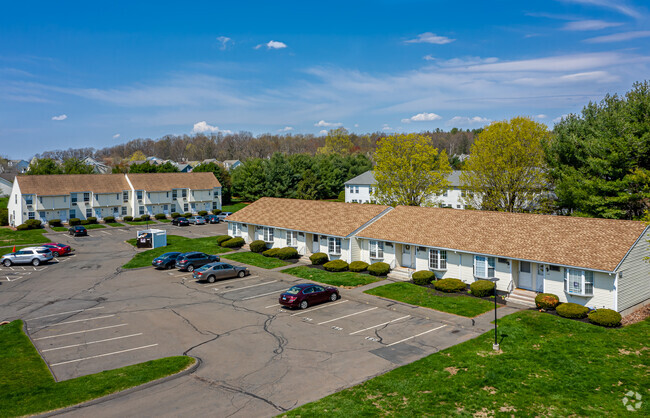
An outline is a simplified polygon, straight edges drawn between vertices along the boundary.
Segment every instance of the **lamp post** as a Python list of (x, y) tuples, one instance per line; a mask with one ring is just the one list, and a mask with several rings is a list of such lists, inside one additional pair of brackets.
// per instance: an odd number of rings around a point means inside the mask
[(497, 338), (497, 282), (500, 280), (497, 278), (489, 278), (488, 280), (494, 283), (494, 325), (495, 323), (494, 330), (494, 337), (493, 350), (495, 351), (499, 351), (500, 347)]

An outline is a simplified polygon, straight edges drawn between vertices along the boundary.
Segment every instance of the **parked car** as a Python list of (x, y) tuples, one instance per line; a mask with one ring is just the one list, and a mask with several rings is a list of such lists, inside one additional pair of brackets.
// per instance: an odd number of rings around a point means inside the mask
[(214, 283), (218, 279), (234, 278), (237, 277), (241, 278), (247, 275), (250, 275), (250, 271), (246, 267), (234, 266), (233, 265), (221, 262), (216, 262), (207, 264), (195, 270), (194, 269), (193, 277), (197, 280), (205, 280), (210, 283)]
[(224, 221), (226, 218), (232, 214), (232, 212), (222, 212), (218, 215), (217, 215), (220, 220), (220, 221)]
[(188, 226), (190, 225), (189, 220), (183, 217), (179, 217), (172, 220), (172, 225), (183, 226)]
[(341, 297), (337, 288), (328, 286), (329, 287), (308, 283), (295, 285), (280, 295), (279, 300), (280, 304), (287, 307), (298, 307), (302, 309), (306, 309), (309, 306), (328, 301), (335, 301)]
[(174, 267), (177, 257), (183, 253), (179, 252), (167, 252), (158, 257), (154, 258), (151, 265), (157, 269), (170, 269)]
[(204, 217), (207, 223), (213, 224), (217, 224), (221, 222), (221, 221), (217, 215), (207, 215)]
[(199, 225), (204, 225), (206, 224), (206, 220), (201, 216), (193, 216), (188, 219), (188, 220), (190, 224)]
[(88, 235), (87, 231), (85, 227), (81, 225), (77, 225), (72, 227), (68, 229), (69, 235), (78, 236), (86, 236)]
[(52, 260), (53, 256), (51, 251), (47, 248), (43, 247), (27, 247), (12, 253), (6, 254), (0, 259), (0, 263), (7, 267), (9, 267), (14, 264), (32, 264), (34, 267)]
[(40, 246), (50, 249), (54, 257), (62, 256), (68, 254), (72, 251), (70, 246), (65, 244), (59, 243), (47, 243)]
[(193, 272), (197, 268), (209, 263), (216, 262), (220, 261), (220, 257), (213, 255), (208, 255), (204, 253), (200, 252), (188, 252), (182, 254), (178, 256), (175, 263), (175, 267), (181, 270), (186, 270), (189, 272)]

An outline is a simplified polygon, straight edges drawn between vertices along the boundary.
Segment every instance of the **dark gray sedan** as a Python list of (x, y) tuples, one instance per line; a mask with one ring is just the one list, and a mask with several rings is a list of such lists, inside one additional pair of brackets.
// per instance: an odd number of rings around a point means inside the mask
[(250, 275), (250, 271), (245, 267), (234, 266), (223, 262), (216, 262), (207, 264), (195, 270), (194, 269), (193, 277), (197, 280), (204, 280), (210, 283), (214, 283), (218, 279), (234, 278), (237, 277), (241, 278), (247, 275)]

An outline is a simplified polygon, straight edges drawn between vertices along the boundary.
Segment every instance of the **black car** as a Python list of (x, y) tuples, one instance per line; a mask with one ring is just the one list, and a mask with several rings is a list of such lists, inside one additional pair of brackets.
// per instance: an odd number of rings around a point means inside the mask
[(77, 225), (68, 229), (69, 235), (78, 236), (86, 236), (88, 235), (87, 230), (84, 226), (78, 225)]
[(194, 269), (202, 266), (209, 263), (216, 262), (220, 261), (220, 257), (213, 255), (208, 255), (204, 253), (200, 252), (188, 252), (179, 255), (176, 260), (175, 267), (181, 270), (186, 270), (190, 272), (194, 271)]
[(170, 269), (174, 267), (176, 260), (181, 253), (179, 252), (167, 252), (158, 257), (155, 258), (152, 262), (153, 267), (160, 269)]
[(207, 215), (204, 217), (207, 223), (213, 224), (217, 224), (221, 222), (217, 215)]
[(179, 217), (172, 220), (172, 225), (183, 226), (189, 226), (190, 224), (189, 220), (183, 217)]

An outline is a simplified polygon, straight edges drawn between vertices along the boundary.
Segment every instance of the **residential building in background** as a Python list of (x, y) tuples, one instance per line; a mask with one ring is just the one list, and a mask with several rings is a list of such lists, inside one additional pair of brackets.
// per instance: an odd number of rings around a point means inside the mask
[(242, 164), (240, 160), (224, 160), (223, 163), (224, 168), (225, 168), (230, 171), (231, 170), (237, 167)]

